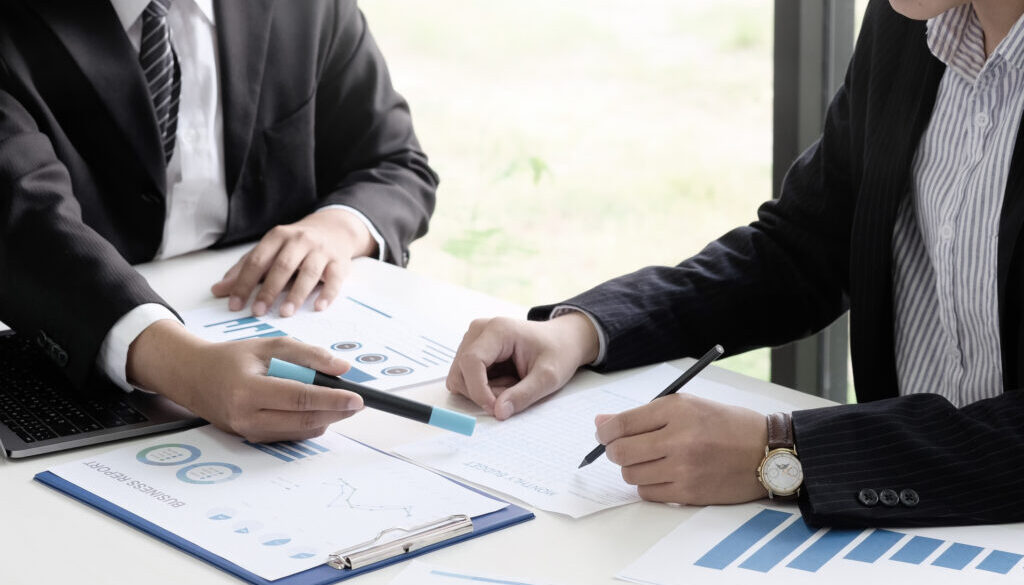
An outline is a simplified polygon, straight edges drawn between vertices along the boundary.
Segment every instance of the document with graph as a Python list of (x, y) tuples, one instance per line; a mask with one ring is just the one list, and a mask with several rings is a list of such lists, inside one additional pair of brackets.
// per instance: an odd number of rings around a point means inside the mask
[(872, 582), (949, 584), (972, 583), (1010, 584), (1024, 582), (1024, 529), (1021, 525), (912, 529), (816, 529), (805, 524), (796, 507), (778, 508), (752, 504), (731, 506), (712, 506), (700, 510), (617, 575), (618, 579), (652, 585), (728, 584), (765, 582), (809, 585), (822, 583), (860, 585)]
[(417, 526), (460, 514), (475, 517), (505, 508), (507, 503), (488, 497), (425, 469), (380, 452), (331, 431), (313, 440), (255, 445), (209, 426), (155, 439), (55, 467), (50, 473), (154, 526), (146, 529), (160, 536), (161, 530), (196, 546), (265, 579), (274, 580), (324, 564), (331, 553), (371, 540), (385, 529)]
[(279, 317), (278, 307), (284, 300), (283, 295), (265, 316), (252, 316), (248, 311), (234, 312), (228, 310), (226, 299), (208, 306), (180, 313), (188, 330), (200, 337), (214, 342), (289, 336), (310, 344), (327, 348), (353, 366), (343, 378), (381, 390), (391, 390), (443, 379), (447, 374), (464, 330), (463, 325), (437, 315), (437, 311), (420, 303), (421, 294), (444, 286), (393, 266), (374, 261), (365, 260), (354, 264), (353, 274), (346, 280), (338, 297), (326, 310), (318, 312), (312, 308), (317, 296), (312, 294), (292, 318)]

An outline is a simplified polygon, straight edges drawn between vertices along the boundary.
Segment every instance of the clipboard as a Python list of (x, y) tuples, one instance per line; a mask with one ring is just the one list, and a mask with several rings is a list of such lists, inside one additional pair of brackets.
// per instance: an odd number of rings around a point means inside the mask
[[(376, 538), (344, 550), (334, 552), (322, 565), (272, 581), (263, 578), (91, 492), (48, 471), (36, 475), (33, 479), (126, 523), (218, 568), (256, 585), (324, 585), (341, 581), (451, 545), (533, 519), (534, 513), (513, 504), (497, 511), (471, 518), (464, 515), (450, 516), (430, 523), (407, 527), (395, 527), (381, 532)], [(498, 501), (504, 501), (471, 486), (446, 478), (463, 487)]]

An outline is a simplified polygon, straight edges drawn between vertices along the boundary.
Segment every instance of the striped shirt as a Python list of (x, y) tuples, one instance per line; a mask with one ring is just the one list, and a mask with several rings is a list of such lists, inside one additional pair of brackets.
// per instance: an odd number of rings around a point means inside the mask
[(929, 20), (927, 42), (932, 53), (947, 66), (940, 84), (932, 116), (914, 158), (910, 196), (901, 204), (893, 235), (893, 253), (896, 361), (901, 395), (928, 392), (939, 394), (958, 407), (1002, 393), (1002, 376), (997, 295), (997, 246), (1000, 211), (1024, 102), (1024, 21), (1020, 19), (986, 61), (984, 50), (983, 32), (970, 2)]

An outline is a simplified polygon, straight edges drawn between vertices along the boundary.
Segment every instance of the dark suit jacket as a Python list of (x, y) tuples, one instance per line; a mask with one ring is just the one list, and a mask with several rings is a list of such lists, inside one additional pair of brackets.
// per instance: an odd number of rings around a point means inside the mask
[[(1024, 133), (1018, 135), (1002, 209), (998, 248), (998, 293), (1004, 386), (1002, 395), (957, 409), (936, 394), (899, 397), (894, 348), (892, 237), (898, 206), (908, 191), (913, 155), (929, 120), (944, 67), (926, 48), (925, 24), (897, 15), (885, 0), (874, 0), (869, 6), (845, 81), (828, 110), (823, 136), (796, 161), (785, 178), (781, 198), (762, 205), (756, 222), (728, 233), (676, 267), (650, 267), (608, 282), (565, 302), (592, 312), (608, 336), (606, 369), (616, 369), (685, 356), (697, 356), (717, 342), (734, 353), (789, 342), (823, 328), (849, 308), (853, 365), (859, 404), (793, 413), (797, 447), (806, 474), (800, 505), (808, 522), (836, 525), (918, 525), (1024, 521), (1024, 391), (1024, 362), (1021, 358), (1024, 324), (1024, 248), (1018, 250), (1024, 213)], [(917, 507), (860, 504), (857, 494), (864, 488), (916, 489), (921, 499)], [(546, 318), (551, 306), (531, 310), (531, 318)]]
[[(165, 170), (153, 108), (135, 52), (108, 0), (0, 0), (0, 320), (37, 340), (75, 383), (89, 378), (100, 343), (116, 320), (140, 303), (163, 302), (129, 265), (152, 259), (161, 241), (165, 211)], [(215, 2), (224, 127), (224, 152), (229, 203), (227, 228), (217, 247), (257, 239), (275, 225), (292, 222), (327, 204), (344, 204), (359, 210), (373, 222), (385, 240), (389, 261), (405, 265), (410, 241), (426, 232), (437, 180), (417, 142), (406, 103), (392, 88), (385, 64), (353, 0), (219, 0)]]

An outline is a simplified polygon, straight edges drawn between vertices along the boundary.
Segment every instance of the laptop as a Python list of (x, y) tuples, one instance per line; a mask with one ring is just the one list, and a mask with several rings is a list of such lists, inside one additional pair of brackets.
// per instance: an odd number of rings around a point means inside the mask
[(142, 392), (126, 392), (113, 384), (76, 391), (32, 340), (11, 330), (0, 331), (0, 447), (7, 458), (22, 458), (132, 437), (197, 426), (206, 423), (184, 408), (159, 395)]

